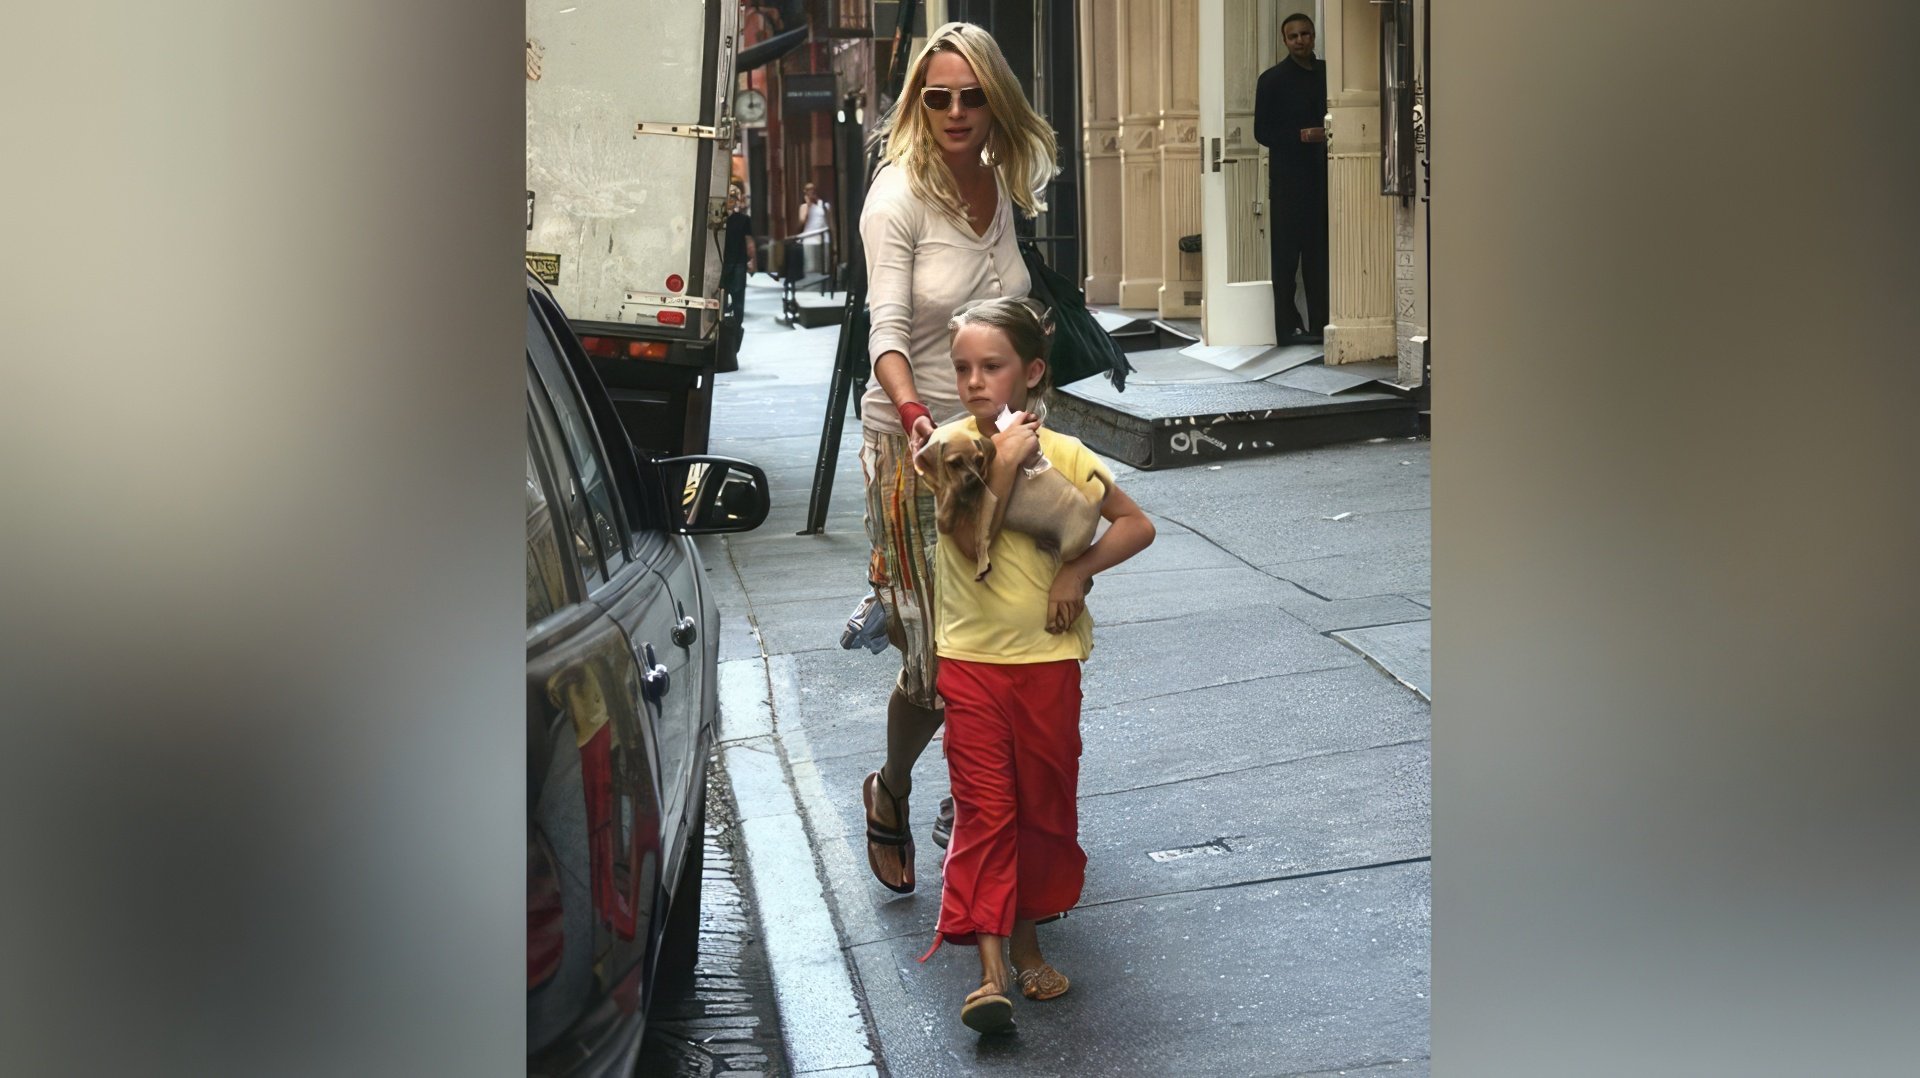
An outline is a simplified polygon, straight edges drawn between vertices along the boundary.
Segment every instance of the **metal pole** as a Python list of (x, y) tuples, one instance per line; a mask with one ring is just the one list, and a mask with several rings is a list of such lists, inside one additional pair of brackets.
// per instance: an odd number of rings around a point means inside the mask
[[(849, 330), (856, 315), (865, 308), (867, 283), (863, 248), (856, 225), (848, 236), (849, 277), (846, 301), (819, 446), (806, 523), (799, 535), (822, 534), (831, 497), (835, 469), (852, 388), (856, 348), (865, 350), (866, 340), (853, 340)], [(897, 101), (904, 84), (906, 62), (919, 0), (901, 0), (892, 43), (892, 60), (888, 73), (889, 99)], [(876, 155), (868, 153), (860, 180), (863, 184), (872, 171)]]

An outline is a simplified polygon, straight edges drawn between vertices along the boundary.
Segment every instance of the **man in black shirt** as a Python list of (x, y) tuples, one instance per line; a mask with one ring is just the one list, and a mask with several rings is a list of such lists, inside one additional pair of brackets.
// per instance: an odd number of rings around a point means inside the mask
[(735, 183), (729, 187), (722, 269), (722, 284), (729, 303), (725, 319), (737, 327), (743, 321), (745, 288), (750, 266), (755, 256), (755, 243), (751, 234), (752, 224), (741, 188)]
[[(1312, 20), (1302, 13), (1286, 18), (1281, 31), (1289, 56), (1262, 74), (1257, 85), (1254, 133), (1257, 141), (1269, 149), (1269, 229), (1276, 332), (1279, 343), (1318, 343), (1329, 317), (1326, 129), (1326, 75), (1324, 63), (1313, 55), (1315, 36)], [(1304, 334), (1294, 300), (1296, 268), (1303, 279), (1309, 312)]]
[(738, 369), (737, 355), (743, 338), (744, 304), (747, 279), (755, 253), (755, 242), (751, 234), (752, 225), (743, 191), (736, 182), (729, 186), (722, 261), (722, 287), (726, 297), (720, 330), (719, 353), (716, 370), (729, 373)]

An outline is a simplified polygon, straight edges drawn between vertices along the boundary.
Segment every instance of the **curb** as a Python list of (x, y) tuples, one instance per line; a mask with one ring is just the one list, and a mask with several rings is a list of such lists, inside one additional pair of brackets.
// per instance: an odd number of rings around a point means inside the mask
[(743, 873), (765, 933), (765, 943), (788, 1068), (794, 1078), (880, 1078), (873, 1043), (826, 898), (824, 886), (796, 797), (788, 761), (773, 728), (772, 684), (765, 656), (729, 660), (719, 663), (720, 731), (717, 747), (735, 804), (743, 847)]

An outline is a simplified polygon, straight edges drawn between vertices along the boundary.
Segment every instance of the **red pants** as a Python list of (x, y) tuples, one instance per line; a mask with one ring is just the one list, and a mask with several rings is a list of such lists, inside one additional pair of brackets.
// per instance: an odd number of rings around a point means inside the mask
[(976, 933), (1009, 936), (1015, 920), (1038, 919), (1071, 909), (1081, 895), (1086, 857), (1077, 840), (1077, 779), (1080, 752), (1080, 662), (1073, 660), (1017, 665), (989, 664), (942, 658), (936, 684), (946, 703), (945, 747), (956, 811), (955, 822), (943, 869), (944, 882), (938, 928), (941, 940), (972, 945)]

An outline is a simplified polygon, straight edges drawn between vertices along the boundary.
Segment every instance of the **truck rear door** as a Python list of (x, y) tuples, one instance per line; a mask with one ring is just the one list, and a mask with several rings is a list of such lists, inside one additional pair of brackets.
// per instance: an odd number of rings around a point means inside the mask
[(721, 246), (714, 232), (730, 172), (732, 128), (729, 105), (739, 5), (731, 0), (527, 0), (527, 177), (530, 205), (527, 244), (530, 265), (547, 280), (561, 306), (578, 322), (624, 323), (646, 327), (669, 339), (712, 340), (719, 316)]

